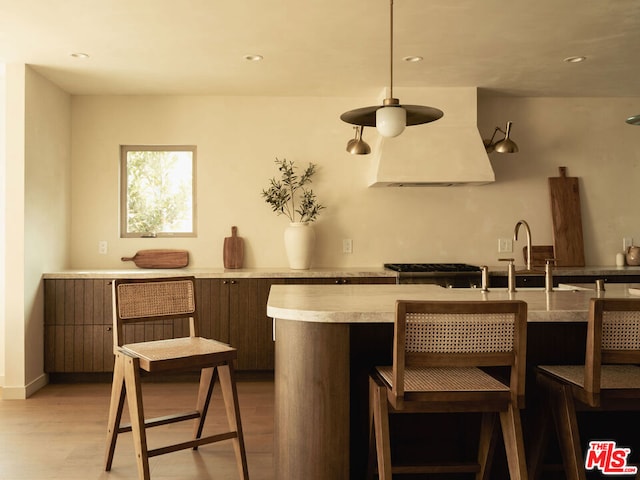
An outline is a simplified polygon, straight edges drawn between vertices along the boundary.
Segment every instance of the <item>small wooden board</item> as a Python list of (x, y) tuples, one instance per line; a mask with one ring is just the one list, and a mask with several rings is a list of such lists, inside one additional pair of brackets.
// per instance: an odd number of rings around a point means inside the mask
[(237, 227), (232, 225), (232, 233), (231, 237), (225, 237), (223, 249), (223, 260), (224, 268), (229, 269), (235, 269), (242, 268), (244, 253), (243, 239), (237, 236)]
[(189, 256), (188, 251), (184, 250), (166, 249), (149, 249), (139, 251), (132, 257), (122, 257), (121, 261), (132, 261), (140, 268), (162, 269), (167, 268), (182, 268), (187, 266), (189, 262)]
[(566, 167), (559, 167), (560, 177), (550, 177), (549, 181), (554, 241), (554, 250), (557, 266), (584, 266), (585, 262), (580, 199), (578, 177), (566, 177)]

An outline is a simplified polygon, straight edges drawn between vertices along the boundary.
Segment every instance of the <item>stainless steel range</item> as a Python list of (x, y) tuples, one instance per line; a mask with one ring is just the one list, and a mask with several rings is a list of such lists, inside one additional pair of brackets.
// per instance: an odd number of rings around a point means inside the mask
[(477, 266), (459, 263), (385, 263), (384, 268), (398, 272), (398, 283), (403, 284), (435, 284), (449, 288), (472, 288), (481, 287), (481, 269)]

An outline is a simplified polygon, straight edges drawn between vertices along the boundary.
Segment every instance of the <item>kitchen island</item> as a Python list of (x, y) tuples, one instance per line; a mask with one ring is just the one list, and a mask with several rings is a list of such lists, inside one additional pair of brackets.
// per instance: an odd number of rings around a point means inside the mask
[(584, 333), (590, 299), (598, 295), (612, 297), (630, 296), (627, 284), (606, 285), (606, 292), (596, 292), (594, 288), (573, 289), (569, 288), (546, 293), (543, 289), (522, 289), (514, 293), (499, 288), (484, 292), (477, 289), (447, 289), (432, 285), (350, 285), (338, 287), (333, 285), (274, 285), (271, 289), (267, 305), (267, 315), (274, 319), (275, 353), (275, 474), (278, 479), (328, 479), (363, 478), (366, 461), (367, 437), (367, 374), (372, 366), (391, 363), (391, 345), (396, 300), (496, 300), (517, 299), (527, 302), (529, 327), (528, 358), (535, 362), (573, 360), (584, 347)]

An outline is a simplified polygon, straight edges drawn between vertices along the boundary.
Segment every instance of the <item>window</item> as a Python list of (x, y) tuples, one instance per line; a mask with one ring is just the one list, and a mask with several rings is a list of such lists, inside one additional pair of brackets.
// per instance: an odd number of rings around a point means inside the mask
[(196, 146), (121, 146), (121, 237), (196, 236), (195, 221), (195, 180)]

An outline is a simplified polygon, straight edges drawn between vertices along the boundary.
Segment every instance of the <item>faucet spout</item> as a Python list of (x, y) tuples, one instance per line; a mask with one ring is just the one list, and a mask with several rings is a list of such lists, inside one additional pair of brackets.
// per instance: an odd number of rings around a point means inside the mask
[(514, 235), (514, 241), (518, 241), (518, 233), (521, 226), (525, 228), (527, 244), (527, 262), (526, 269), (531, 272), (531, 252), (532, 248), (531, 239), (531, 232), (530, 228), (528, 224), (525, 220), (520, 220), (515, 224)]

